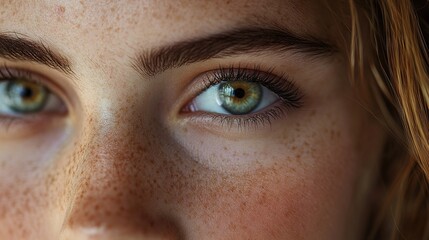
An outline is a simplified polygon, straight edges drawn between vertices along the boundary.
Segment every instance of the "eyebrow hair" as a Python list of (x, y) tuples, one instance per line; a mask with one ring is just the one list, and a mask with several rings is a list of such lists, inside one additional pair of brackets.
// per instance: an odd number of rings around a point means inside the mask
[(42, 64), (46, 65), (50, 67), (68, 74), (72, 74), (73, 73), (70, 62), (67, 58), (60, 54), (55, 52), (49, 48), (41, 41), (36, 41), (28, 39), (22, 34), (14, 33), (10, 34), (6, 33), (0, 33), (0, 58), (3, 58), (11, 60), (28, 61), (36, 62)]
[(242, 28), (193, 40), (183, 41), (174, 44), (143, 52), (134, 60), (133, 67), (142, 74), (148, 76), (153, 76), (168, 69), (176, 68), (181, 66), (214, 58), (219, 58), (248, 53), (254, 53), (266, 51), (283, 51), (292, 50), (299, 53), (304, 53), (313, 57), (317, 56), (330, 55), (336, 51), (336, 47), (320, 39), (309, 36), (299, 36), (287, 30), (281, 29), (253, 28)]

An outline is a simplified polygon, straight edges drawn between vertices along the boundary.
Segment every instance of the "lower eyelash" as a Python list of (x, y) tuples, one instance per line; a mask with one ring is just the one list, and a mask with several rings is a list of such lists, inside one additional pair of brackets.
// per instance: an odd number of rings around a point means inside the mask
[(250, 116), (238, 117), (231, 118), (230, 116), (224, 116), (220, 115), (218, 121), (221, 123), (222, 127), (229, 128), (237, 127), (239, 130), (244, 129), (252, 128), (256, 129), (259, 126), (263, 126), (267, 125), (271, 126), (271, 121), (279, 119), (286, 114), (285, 109), (280, 106), (278, 106), (267, 110)]
[(203, 123), (205, 126), (205, 123), (216, 124), (223, 129), (229, 130), (242, 131), (250, 129), (256, 130), (261, 126), (271, 125), (274, 120), (280, 119), (286, 115), (291, 108), (280, 101), (273, 106), (259, 112), (249, 115), (224, 115), (207, 112), (200, 112), (192, 113), (192, 116), (190, 117), (191, 121)]
[(217, 113), (199, 111), (193, 112), (184, 110), (182, 113), (186, 114), (189, 120), (193, 122), (201, 123), (201, 126), (215, 126), (220, 128), (224, 131), (238, 132), (252, 129), (256, 130), (258, 127), (272, 125), (272, 121), (285, 117), (291, 110), (299, 108), (303, 106), (302, 99), (303, 95), (299, 88), (294, 84), (286, 74), (280, 75), (273, 74), (274, 68), (267, 71), (261, 71), (259, 66), (248, 67), (244, 68), (231, 66), (227, 68), (219, 67), (219, 69), (208, 72), (201, 78), (205, 87), (201, 92), (202, 93), (211, 87), (223, 82), (234, 81), (246, 81), (260, 84), (279, 96), (278, 101), (263, 109), (257, 112), (244, 115), (225, 115)]

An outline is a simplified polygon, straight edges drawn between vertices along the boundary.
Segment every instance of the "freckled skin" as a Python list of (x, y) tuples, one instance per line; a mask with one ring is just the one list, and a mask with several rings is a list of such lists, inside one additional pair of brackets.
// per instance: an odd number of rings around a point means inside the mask
[[(69, 77), (37, 64), (29, 65), (57, 83), (70, 99), (68, 116), (55, 118), (32, 130), (26, 124), (18, 129), (28, 136), (11, 138), (0, 126), (0, 239), (264, 239), (359, 239), (366, 222), (366, 211), (385, 137), (379, 126), (357, 102), (352, 87), (348, 84), (345, 59), (340, 57), (330, 61), (310, 61), (292, 54), (285, 56), (238, 56), (227, 60), (217, 59), (169, 70), (150, 79), (140, 76), (131, 66), (130, 59), (143, 49), (150, 49), (195, 37), (199, 37), (262, 20), (284, 24), (295, 31), (320, 35), (338, 41), (329, 12), (316, 1), (149, 1), (47, 1), (0, 1), (0, 31), (15, 31), (35, 39), (40, 39), (70, 58), (76, 76)], [(286, 71), (305, 94), (303, 108), (295, 109), (268, 125), (237, 131), (224, 129), (216, 132), (178, 117), (182, 96), (196, 74), (218, 67), (224, 61), (228, 63), (254, 63)], [(0, 59), (0, 64), (7, 62), (18, 67), (21, 63)]]

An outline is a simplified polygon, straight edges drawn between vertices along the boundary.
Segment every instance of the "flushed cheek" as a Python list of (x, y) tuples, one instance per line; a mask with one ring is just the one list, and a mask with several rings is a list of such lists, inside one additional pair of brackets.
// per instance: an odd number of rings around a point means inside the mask
[(320, 237), (324, 234), (321, 230), (326, 226), (317, 226), (323, 217), (323, 201), (327, 201), (327, 196), (320, 195), (311, 179), (306, 179), (299, 176), (289, 174), (282, 166), (276, 166), (277, 169), (266, 169), (235, 177), (222, 177), (218, 183), (199, 190), (192, 195), (193, 203), (193, 210), (186, 223), (190, 228), (189, 236), (193, 239), (203, 236), (209, 236), (214, 239), (264, 239), (268, 238), (275, 239), (318, 239), (309, 237)]
[[(210, 174), (219, 176), (213, 181), (209, 181), (190, 196), (193, 200), (193, 215), (189, 216), (187, 225), (197, 227), (189, 233), (194, 236), (208, 235), (221, 239), (239, 238), (245, 236), (249, 238), (300, 239), (344, 239), (345, 231), (349, 230), (347, 220), (353, 208), (352, 198), (358, 181), (363, 163), (359, 161), (361, 155), (357, 154), (354, 142), (347, 139), (348, 133), (335, 128), (324, 130), (318, 129), (317, 134), (303, 129), (309, 129), (302, 127), (302, 131), (287, 131), (288, 137), (283, 139), (279, 136), (271, 135), (272, 139), (256, 141), (212, 141), (206, 136), (203, 141), (193, 143), (192, 137), (184, 141), (184, 147), (195, 153), (190, 161), (194, 161), (204, 166)], [(189, 129), (183, 136), (199, 134)]]

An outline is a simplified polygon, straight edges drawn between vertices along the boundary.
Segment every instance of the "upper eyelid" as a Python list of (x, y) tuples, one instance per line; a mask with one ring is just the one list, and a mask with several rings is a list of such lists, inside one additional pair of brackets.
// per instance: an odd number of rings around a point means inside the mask
[(250, 65), (246, 65), (243, 67), (239, 65), (235, 67), (232, 65), (228, 67), (219, 66), (218, 69), (203, 73), (204, 74), (209, 74), (203, 79), (205, 87), (202, 92), (212, 86), (220, 82), (225, 79), (234, 81), (239, 79), (234, 79), (237, 78), (242, 77), (244, 81), (254, 81), (259, 83), (278, 94), (281, 95), (281, 90), (284, 90), (288, 96), (281, 96), (279, 97), (290, 99), (295, 102), (294, 107), (299, 107), (303, 105), (303, 100), (304, 94), (301, 89), (297, 86), (290, 76), (285, 73), (275, 74), (275, 68), (271, 67), (266, 70), (259, 65), (254, 65), (253, 67)]
[(254, 79), (258, 79), (262, 77), (266, 78), (267, 77), (272, 77), (287, 78), (284, 74), (278, 75), (273, 73), (274, 68), (270, 68), (266, 70), (262, 70), (261, 65), (245, 66), (240, 65), (236, 66), (232, 66), (226, 67), (219, 66), (218, 69), (210, 71), (214, 77), (220, 79), (218, 80), (226, 79), (229, 81), (241, 80), (248, 81)]
[(224, 67), (220, 66), (216, 69), (204, 72), (197, 76), (194, 80), (198, 82), (204, 86), (190, 99), (186, 102), (191, 102), (196, 97), (197, 97), (209, 88), (221, 82), (223, 77), (232, 78), (237, 77), (237, 72), (243, 74), (248, 81), (251, 78), (255, 78), (253, 82), (257, 82), (272, 91), (280, 97), (282, 101), (287, 102), (290, 107), (299, 108), (304, 105), (305, 94), (286, 73), (282, 73), (276, 74), (273, 67), (265, 69), (259, 65), (241, 65), (239, 64), (235, 66), (231, 65)]
[(18, 64), (2, 63), (4, 64), (0, 64), (0, 78), (24, 78), (29, 81), (35, 82), (44, 85), (48, 85), (49, 87), (58, 88), (64, 82), (55, 80), (60, 76), (55, 74), (51, 72), (47, 73), (42, 70), (33, 69), (31, 66), (21, 66)]
[(55, 84), (48, 80), (49, 78), (46, 77), (33, 71), (31, 71), (21, 68), (15, 67), (11, 67), (5, 64), (1, 66), (0, 67), (0, 78), (24, 78), (29, 81), (38, 83), (39, 84), (44, 85), (48, 85), (48, 87)]

